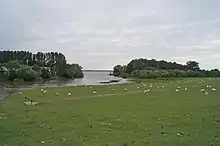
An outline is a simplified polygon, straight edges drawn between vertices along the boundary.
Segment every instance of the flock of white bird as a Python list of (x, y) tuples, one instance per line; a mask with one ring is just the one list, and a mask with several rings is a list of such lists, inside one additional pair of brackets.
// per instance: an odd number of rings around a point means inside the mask
[[(210, 91), (207, 89), (211, 89), (213, 92), (217, 91), (217, 89), (212, 87), (211, 85), (207, 85), (205, 90), (205, 88), (202, 88), (200, 91), (204, 93), (206, 94), (204, 95), (208, 95), (208, 91)], [(179, 92), (183, 87), (184, 91), (188, 91), (188, 88), (186, 87), (177, 86), (175, 91), (178, 92)], [(144, 90), (144, 93), (148, 93), (152, 90), (150, 89), (153, 88), (153, 84), (150, 84), (149, 87), (151, 88), (147, 89)], [(92, 88), (94, 87), (91, 86), (88, 88), (93, 89), (93, 90), (92, 94), (93, 92), (94, 95), (98, 93)], [(39, 90), (41, 91), (42, 95), (46, 93), (47, 91), (44, 89)], [(112, 90), (114, 93), (115, 89), (116, 88), (112, 88), (109, 84), (108, 88)], [(165, 88), (165, 86), (163, 85), (161, 86), (157, 86), (158, 90), (160, 88)], [(146, 84), (142, 83), (141, 82), (142, 86), (144, 86), (146, 88), (147, 86)], [(189, 83), (191, 81), (184, 81), (185, 84)], [(128, 91), (128, 89), (126, 88), (124, 88), (124, 92)], [(68, 96), (70, 96), (73, 94), (70, 92), (69, 91)], [(200, 82), (197, 82), (201, 84), (205, 82), (203, 81), (199, 81)], [(195, 86), (194, 84), (193, 88), (197, 88), (196, 84)], [(58, 96), (59, 94), (58, 92), (54, 95)], [(140, 89), (140, 86), (135, 87), (138, 89)], [(178, 80), (175, 82), (180, 83), (180, 81)], [(173, 81), (169, 82), (172, 83), (173, 83)], [(19, 93), (22, 94), (22, 92)], [(85, 87), (87, 87), (86, 85)]]
[[(211, 85), (207, 85), (206, 87), (207, 89), (203, 88), (200, 90), (202, 92), (206, 94), (204, 95), (208, 95), (208, 88), (209, 90), (210, 88), (213, 92), (217, 91), (217, 89), (212, 87)], [(181, 88), (179, 85), (176, 90), (176, 92), (179, 92)], [(204, 83), (204, 81), (200, 81), (197, 83), (202, 84)], [(191, 81), (185, 81), (187, 82), (184, 81), (185, 84), (189, 83)], [(186, 91), (189, 89), (185, 87), (184, 90)], [(195, 86), (194, 84), (193, 88), (197, 88), (196, 84)], [(179, 83), (180, 83), (180, 81), (176, 81)]]

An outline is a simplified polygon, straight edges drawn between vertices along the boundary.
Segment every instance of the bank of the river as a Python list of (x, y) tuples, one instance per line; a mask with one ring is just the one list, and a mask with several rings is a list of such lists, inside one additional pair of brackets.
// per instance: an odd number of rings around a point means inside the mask
[[(130, 146), (139, 145), (147, 145), (156, 146), (160, 145), (167, 146), (175, 146), (179, 145), (196, 146), (220, 145), (219, 137), (220, 133), (219, 127), (220, 121), (220, 111), (219, 113), (220, 101), (219, 94), (220, 84), (219, 80), (199, 79), (190, 79), (186, 78), (177, 82), (172, 80), (145, 80), (140, 83), (125, 84), (119, 85), (118, 84), (102, 86), (97, 85), (89, 86), (42, 88), (47, 91), (42, 95), (41, 88), (37, 88), (32, 90), (23, 91), (21, 95), (18, 93), (14, 93), (8, 98), (0, 102), (3, 106), (0, 110), (0, 145), (5, 145), (9, 146), (20, 145), (40, 146), (41, 145), (52, 146), (56, 145), (61, 146), (105, 146), (126, 145)], [(33, 106), (24, 104), (24, 96), (31, 98), (35, 102), (40, 103)], [(218, 89), (213, 92), (212, 87)], [(179, 92), (175, 91), (180, 86)], [(148, 93), (143, 92), (150, 89)], [(207, 88), (210, 84), (212, 88)], [(205, 88), (205, 92), (200, 91)]]
[(89, 71), (85, 71), (87, 72), (83, 72), (84, 76), (84, 78), (80, 78), (72, 80), (66, 80), (62, 79), (56, 80), (46, 81), (45, 83), (41, 82), (13, 82), (7, 82), (0, 84), (0, 89), (1, 87), (0, 94), (0, 100), (8, 96), (10, 93), (22, 90), (26, 90), (35, 88), (40, 87), (58, 87), (73, 86), (92, 85), (105, 85), (107, 81), (108, 82), (117, 80), (117, 82), (112, 82), (107, 84), (121, 84), (131, 82), (131, 81), (119, 77), (109, 76), (109, 72), (101, 72)]

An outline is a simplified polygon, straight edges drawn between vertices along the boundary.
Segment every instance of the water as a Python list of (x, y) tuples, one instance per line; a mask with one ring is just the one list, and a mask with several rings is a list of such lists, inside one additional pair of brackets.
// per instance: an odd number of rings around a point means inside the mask
[(109, 72), (83, 72), (84, 74), (84, 78), (80, 79), (71, 80), (64, 82), (65, 81), (60, 81), (55, 83), (39, 84), (27, 85), (21, 86), (17, 88), (6, 88), (0, 87), (0, 100), (5, 98), (6, 97), (7, 97), (10, 92), (13, 92), (21, 90), (25, 90), (35, 88), (40, 86), (47, 87), (54, 87), (67, 86), (71, 86), (88, 85), (101, 85), (100, 81), (101, 82), (103, 81), (116, 80), (120, 80), (119, 82), (115, 83), (110, 83), (113, 84), (117, 84), (128, 83), (129, 81), (125, 79), (123, 79), (119, 77), (109, 76)]
[(80, 79), (76, 79), (72, 82), (65, 85), (67, 86), (82, 85), (100, 85), (100, 82), (104, 81), (115, 80), (119, 80), (121, 81), (117, 82), (117, 84), (129, 82), (125, 79), (123, 79), (119, 77), (109, 76), (109, 74), (108, 76), (109, 72), (84, 72), (84, 78)]

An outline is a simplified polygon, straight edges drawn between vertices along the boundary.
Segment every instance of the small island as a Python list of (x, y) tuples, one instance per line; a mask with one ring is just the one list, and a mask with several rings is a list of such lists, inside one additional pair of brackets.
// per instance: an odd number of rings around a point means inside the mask
[(62, 53), (56, 52), (46, 52), (48, 53), (39, 52), (35, 54), (27, 51), (0, 51), (0, 82), (6, 84), (4, 83), (11, 82), (43, 82), (47, 81), (56, 80), (57, 78), (72, 79), (79, 78), (83, 78), (84, 74), (83, 76), (82, 67), (78, 64), (68, 64), (66, 59), (64, 55)]

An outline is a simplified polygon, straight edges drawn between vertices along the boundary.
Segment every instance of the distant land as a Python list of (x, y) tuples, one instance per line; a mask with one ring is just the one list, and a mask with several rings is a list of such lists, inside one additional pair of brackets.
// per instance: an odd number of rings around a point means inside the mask
[(113, 70), (102, 70), (90, 69), (88, 70), (86, 69), (81, 71), (86, 72), (113, 72)]

